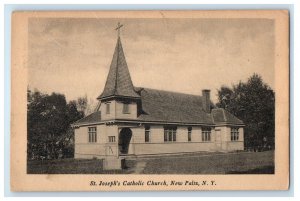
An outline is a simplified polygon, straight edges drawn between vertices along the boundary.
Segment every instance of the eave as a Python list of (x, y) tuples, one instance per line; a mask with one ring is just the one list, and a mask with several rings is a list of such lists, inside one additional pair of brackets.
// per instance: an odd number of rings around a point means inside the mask
[(237, 124), (225, 122), (215, 123), (194, 122), (186, 123), (188, 122), (175, 122), (157, 121), (152, 121), (134, 120), (116, 119), (112, 119), (108, 120), (104, 120), (104, 121), (88, 123), (74, 124), (70, 125), (73, 127), (77, 127), (93, 125), (110, 124), (123, 123), (142, 124), (147, 124), (166, 125), (170, 125), (189, 126), (209, 126), (213, 127), (224, 126), (239, 126), (243, 127), (246, 125), (244, 124)]

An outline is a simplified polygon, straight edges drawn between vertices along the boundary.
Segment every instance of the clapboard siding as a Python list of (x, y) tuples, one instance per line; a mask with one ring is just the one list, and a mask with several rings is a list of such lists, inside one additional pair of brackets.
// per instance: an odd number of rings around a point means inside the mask
[[(231, 140), (231, 127), (226, 126), (220, 127), (212, 128), (211, 133), (211, 141), (207, 142), (202, 142), (202, 131), (201, 126), (192, 126), (191, 142), (188, 141), (188, 126), (177, 126), (176, 138), (176, 142), (164, 142), (164, 125), (150, 125), (150, 141), (145, 143), (145, 125), (131, 127), (132, 135), (128, 150), (128, 154), (133, 155), (153, 154), (176, 153), (196, 152), (203, 151), (221, 151), (244, 150), (243, 138), (243, 128), (239, 128), (239, 141), (233, 142)], [(114, 154), (117, 155), (116, 148), (118, 147), (119, 133), (123, 127), (119, 127), (118, 125), (97, 125), (97, 143), (88, 143), (88, 126), (85, 126), (75, 129), (75, 158), (91, 158), (95, 157), (100, 158), (106, 155), (107, 147), (108, 146), (114, 147)], [(220, 130), (221, 134), (221, 143), (217, 147), (216, 142), (216, 130)], [(108, 136), (115, 136), (116, 142), (108, 142)]]
[(178, 153), (187, 153), (191, 152), (208, 151), (214, 151), (215, 149), (214, 143), (207, 143), (205, 142), (199, 143), (185, 142), (187, 143), (179, 142), (174, 143), (172, 142), (167, 142), (165, 143), (159, 143), (139, 144), (135, 144), (135, 153), (136, 155), (149, 154), (157, 154)]
[(137, 104), (134, 102), (132, 102), (128, 103), (129, 109), (129, 113), (125, 113), (124, 115), (123, 110), (123, 102), (117, 101), (115, 102), (116, 106), (116, 119), (137, 119)]
[(75, 152), (74, 157), (77, 158), (82, 158), (87, 159), (96, 157), (97, 158), (103, 158), (105, 154), (105, 144), (89, 144), (91, 143), (81, 144), (77, 143), (75, 146)]

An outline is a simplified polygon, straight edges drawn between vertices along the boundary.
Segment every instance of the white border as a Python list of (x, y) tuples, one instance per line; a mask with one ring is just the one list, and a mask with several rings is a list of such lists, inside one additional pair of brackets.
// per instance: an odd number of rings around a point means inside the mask
[[(293, 36), (299, 36), (299, 4), (297, 1), (289, 0), (254, 0), (250, 1), (228, 0), (224, 5), (224, 1), (218, 0), (196, 2), (195, 0), (175, 1), (171, 3), (183, 4), (185, 5), (162, 5), (169, 2), (165, 0), (161, 0), (143, 1), (147, 3), (156, 3), (156, 5), (147, 5), (143, 4), (137, 5), (128, 5), (140, 3), (140, 1), (134, 0), (126, 1), (127, 5), (112, 5), (112, 4), (125, 3), (120, 0), (101, 1), (101, 3), (106, 5), (89, 6), (87, 4), (95, 4), (100, 2), (93, 0), (76, 1), (76, 3), (80, 3), (86, 5), (50, 5), (48, 8), (45, 4), (70, 4), (74, 3), (74, 0), (44, 0), (43, 2), (36, 0), (27, 0), (26, 4), (43, 4), (45, 5), (24, 5), (25, 10), (32, 10), (44, 8), (44, 10), (54, 9), (67, 10), (65, 9), (80, 10), (78, 9), (89, 10), (104, 9), (109, 10), (146, 9), (214, 9), (269, 9), (267, 8), (278, 9), (287, 8), (287, 5), (277, 5), (280, 4), (294, 4), (294, 18), (298, 23), (291, 24), (291, 28), (294, 28)], [(124, 197), (131, 196), (277, 196), (293, 196), (292, 190), (297, 189), (297, 183), (295, 180), (295, 187), (293, 184), (294, 180), (291, 178), (291, 189), (286, 192), (263, 192), (259, 191), (255, 192), (251, 191), (251, 192), (242, 191), (233, 193), (228, 191), (224, 192), (169, 192), (163, 193), (163, 192), (152, 194), (151, 192), (143, 193), (89, 193), (91, 192), (83, 193), (11, 193), (6, 189), (9, 189), (9, 181), (5, 180), (5, 183), (1, 182), (0, 187), (2, 196), (4, 196), (4, 187), (6, 196), (91, 196), (120, 196)], [(292, 50), (293, 46), (291, 46), (291, 112), (291, 135), (294, 140), (294, 147), (292, 141), (291, 148), (294, 148), (294, 154), (291, 152), (291, 158), (295, 155), (298, 159), (299, 147), (299, 137), (293, 135), (294, 130), (300, 131), (299, 124), (292, 125), (299, 120), (299, 105), (293, 104), (300, 102), (299, 97), (299, 93), (294, 90), (299, 84), (299, 79), (295, 76), (299, 75), (299, 56), (294, 58)], [(7, 150), (9, 134), (9, 116), (9, 98), (10, 94), (9, 87), (10, 79), (6, 77), (5, 82), (1, 82), (1, 91), (6, 102), (2, 99), (1, 100), (2, 111), (5, 111), (5, 119), (4, 118), (4, 113), (1, 113), (0, 120), (0, 128), (5, 128), (5, 151), (6, 160), (1, 159), (0, 169), (1, 173), (0, 180), (4, 181), (4, 166), (6, 167), (5, 170), (6, 179), (9, 174), (7, 167), (9, 163)], [(4, 4), (23, 4), (26, 2), (19, 0), (3, 0), (1, 8), (1, 21), (4, 22)], [(294, 52), (299, 53), (299, 39), (291, 37), (291, 41), (294, 46)], [(4, 50), (4, 43), (1, 43), (2, 47), (1, 49), (0, 60), (4, 62), (4, 53), (9, 56), (9, 50), (8, 48)], [(2, 77), (9, 75), (9, 59), (5, 56), (6, 61), (5, 72), (1, 71)], [(294, 160), (294, 170), (299, 169), (299, 160)], [(204, 5), (186, 5), (190, 3), (207, 3)], [(291, 177), (298, 178), (300, 178), (296, 171)], [(1, 37), (4, 38), (4, 32), (1, 30)], [(295, 198), (300, 194), (296, 191), (295, 191)], [(249, 3), (254, 3), (257, 5), (249, 5)], [(14, 5), (17, 7), (21, 8), (21, 5)], [(10, 30), (4, 30), (7, 34)], [(238, 3), (241, 5), (229, 5), (232, 4), (236, 4)], [(271, 3), (273, 5), (262, 5)], [(224, 200), (232, 199), (231, 197)]]

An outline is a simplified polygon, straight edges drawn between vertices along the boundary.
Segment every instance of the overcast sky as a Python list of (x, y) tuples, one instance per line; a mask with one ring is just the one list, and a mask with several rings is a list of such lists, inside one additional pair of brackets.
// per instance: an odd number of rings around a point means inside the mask
[(230, 86), (240, 81), (244, 81), (255, 72), (261, 75), (264, 81), (274, 88), (274, 25), (272, 20), (264, 19), (104, 19), (32, 18), (29, 22), (29, 87), (32, 89), (36, 88), (45, 93), (58, 92), (65, 94), (68, 101), (86, 95), (94, 100), (102, 92), (106, 79), (117, 39), (117, 33), (114, 29), (119, 21), (124, 25), (121, 32), (121, 39), (132, 80), (135, 86), (174, 91), (201, 95), (201, 89), (210, 89), (212, 100), (216, 102), (217, 89), (224, 85)]

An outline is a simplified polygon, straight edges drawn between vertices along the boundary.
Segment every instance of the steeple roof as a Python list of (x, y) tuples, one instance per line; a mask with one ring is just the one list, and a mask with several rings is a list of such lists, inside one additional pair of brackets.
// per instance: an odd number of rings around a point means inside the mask
[(104, 99), (110, 97), (123, 97), (136, 98), (140, 98), (139, 94), (137, 94), (132, 83), (132, 82), (126, 61), (122, 46), (120, 37), (118, 37), (118, 38), (114, 53), (112, 60), (104, 89), (102, 93), (97, 99)]

